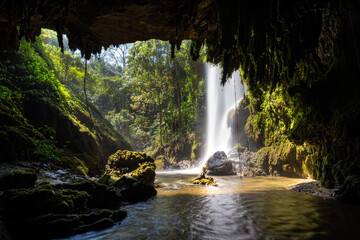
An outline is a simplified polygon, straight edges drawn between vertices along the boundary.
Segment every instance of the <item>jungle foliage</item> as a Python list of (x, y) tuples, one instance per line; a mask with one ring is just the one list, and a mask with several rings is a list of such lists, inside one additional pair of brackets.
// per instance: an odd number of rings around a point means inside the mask
[[(204, 113), (205, 89), (204, 74), (202, 68), (204, 57), (202, 51), (198, 61), (193, 63), (190, 53), (191, 41), (183, 41), (180, 49), (176, 51), (174, 60), (171, 57), (172, 51), (170, 43), (157, 40), (150, 40), (116, 47), (111, 46), (100, 54), (92, 56), (87, 64), (87, 71), (86, 88), (89, 101), (99, 109), (102, 115), (106, 117), (118, 132), (122, 134), (133, 147), (138, 150), (151, 150), (164, 146), (181, 136), (185, 136), (195, 131), (196, 127), (201, 124)], [(46, 56), (54, 67), (55, 71), (63, 85), (72, 90), (81, 99), (84, 94), (84, 83), (85, 61), (78, 52), (69, 50), (67, 46), (65, 36), (64, 52), (62, 52), (57, 41), (57, 34), (53, 31), (43, 29), (40, 37)]]

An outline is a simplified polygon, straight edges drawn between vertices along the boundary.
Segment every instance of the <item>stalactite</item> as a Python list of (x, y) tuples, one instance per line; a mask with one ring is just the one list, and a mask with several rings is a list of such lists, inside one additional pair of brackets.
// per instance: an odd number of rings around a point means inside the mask
[(198, 59), (200, 55), (200, 51), (202, 47), (204, 44), (204, 40), (200, 39), (198, 40), (192, 40), (191, 43), (190, 50), (190, 54), (192, 58), (193, 61), (197, 61), (197, 59)]

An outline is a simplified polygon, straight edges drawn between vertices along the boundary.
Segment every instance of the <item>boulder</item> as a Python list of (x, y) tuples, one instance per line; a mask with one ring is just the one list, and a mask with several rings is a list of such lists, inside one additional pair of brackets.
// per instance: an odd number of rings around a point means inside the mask
[(139, 167), (135, 169), (135, 170), (129, 173), (129, 176), (145, 184), (153, 184), (155, 179), (155, 173), (156, 165), (153, 163), (149, 162), (145, 162), (145, 163), (139, 165)]
[(103, 181), (103, 178), (106, 178), (106, 175), (109, 175), (112, 180), (116, 180), (120, 179), (123, 175), (127, 174), (127, 175), (140, 181), (146, 184), (152, 184), (155, 179), (155, 171), (156, 167), (154, 159), (150, 156), (149, 156), (144, 153), (140, 152), (136, 152), (124, 150), (119, 150), (114, 154), (109, 157), (108, 162), (105, 168), (104, 174), (100, 181)]
[(216, 175), (234, 175), (233, 167), (232, 162), (227, 159), (227, 155), (222, 151), (217, 151), (208, 159), (203, 169), (203, 173), (205, 174)]
[(118, 188), (121, 194), (124, 201), (131, 202), (137, 202), (146, 200), (151, 197), (156, 196), (157, 192), (155, 188), (153, 186), (145, 184), (135, 179), (124, 176), (112, 185), (117, 188)]

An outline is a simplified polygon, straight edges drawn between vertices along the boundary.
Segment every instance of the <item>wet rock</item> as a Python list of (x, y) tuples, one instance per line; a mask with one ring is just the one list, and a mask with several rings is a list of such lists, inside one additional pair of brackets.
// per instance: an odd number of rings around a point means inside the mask
[(123, 176), (114, 184), (112, 185), (117, 188), (118, 188), (121, 194), (124, 201), (132, 202), (136, 202), (143, 201), (151, 197), (156, 196), (157, 192), (155, 188), (152, 186), (143, 183), (134, 179), (124, 176)]
[(195, 180), (194, 178), (193, 184), (200, 184), (204, 185), (219, 186), (217, 185), (219, 184), (215, 183), (213, 178), (209, 176), (207, 178), (204, 174), (200, 174)]
[(235, 162), (239, 162), (240, 161), (240, 157), (242, 153), (243, 151), (244, 153), (244, 149), (242, 152), (239, 152), (235, 149), (233, 149), (229, 151), (227, 155), (228, 160)]
[(247, 149), (243, 150), (242, 152), (235, 148), (230, 151), (228, 155), (228, 159), (232, 162), (234, 171), (237, 175), (250, 177), (257, 176), (266, 176), (266, 173), (262, 168), (261, 164), (258, 164), (255, 157), (256, 153), (252, 152)]
[(298, 192), (311, 195), (318, 196), (325, 198), (333, 198), (333, 196), (334, 190), (332, 189), (324, 188), (319, 181), (308, 179), (304, 179), (300, 181), (300, 182), (286, 186), (287, 189)]
[(233, 167), (232, 162), (228, 160), (226, 155), (225, 152), (221, 151), (217, 151), (208, 159), (203, 169), (203, 173), (213, 175), (234, 175)]
[[(47, 239), (65, 237), (89, 231), (99, 230), (113, 226), (115, 222), (119, 222), (127, 216), (126, 212), (119, 210), (115, 211), (95, 209), (87, 213), (79, 214), (52, 214), (54, 213), (47, 214), (25, 221), (24, 228), (14, 234), (18, 239)], [(13, 225), (12, 229), (16, 230)]]
[(0, 175), (0, 191), (11, 189), (32, 188), (35, 184), (37, 179), (37, 175), (35, 174), (36, 173), (19, 170), (15, 170), (10, 172), (4, 173)]
[(78, 233), (93, 230), (97, 230), (112, 226), (115, 222), (120, 221), (126, 216), (126, 213), (117, 211), (121, 203), (122, 198), (120, 193), (115, 187), (110, 187), (87, 180), (76, 181), (76, 182), (52, 185), (45, 183), (39, 184), (35, 187), (30, 189), (13, 189), (5, 191), (1, 197), (1, 204), (5, 218), (5, 223), (11, 234), (20, 239), (36, 239), (44, 239), (69, 236)]

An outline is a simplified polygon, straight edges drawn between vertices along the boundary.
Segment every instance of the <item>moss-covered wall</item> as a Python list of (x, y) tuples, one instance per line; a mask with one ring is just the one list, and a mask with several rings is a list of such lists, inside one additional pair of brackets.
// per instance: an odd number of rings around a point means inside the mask
[(39, 41), (32, 44), (22, 40), (18, 52), (0, 51), (0, 144), (1, 162), (24, 161), (34, 161), (54, 164), (61, 167), (66, 167), (85, 174), (93, 174), (104, 168), (108, 156), (120, 149), (131, 149), (130, 145), (119, 135), (94, 107), (92, 107), (92, 118), (90, 118), (83, 102), (75, 96), (60, 83), (52, 68), (51, 64), (42, 57), (43, 50)]
[(219, 30), (215, 30), (218, 41), (208, 41), (210, 61), (221, 62), (224, 67), (224, 77), (240, 66), (248, 88), (250, 103), (250, 115), (246, 129), (255, 139), (260, 140), (271, 150), (278, 152), (278, 159), (281, 159), (282, 146), (288, 146), (289, 141), (299, 146), (306, 145), (312, 146), (309, 155), (313, 157), (305, 163), (314, 178), (319, 179), (327, 187), (335, 187), (339, 198), (349, 201), (359, 201), (360, 175), (359, 141), (360, 137), (360, 84), (359, 80), (360, 72), (360, 24), (360, 3), (356, 1), (288, 1), (274, 0), (270, 1), (256, 1), (241, 3), (234, 1), (216, 1), (220, 6), (217, 11)]
[[(360, 123), (360, 24), (360, 2), (352, 0), (327, 1), (323, 0), (309, 1), (260, 0), (250, 1), (220, 1), (214, 1), (214, 18), (210, 20), (210, 24), (217, 27), (211, 29), (214, 37), (205, 40), (208, 50), (208, 61), (222, 64), (224, 70), (222, 79), (223, 83), (233, 71), (240, 68), (249, 93), (250, 107), (250, 115), (246, 128), (247, 132), (254, 139), (263, 143), (268, 148), (262, 151), (269, 153), (267, 164), (278, 166), (277, 161), (282, 159), (281, 155), (289, 146), (296, 145), (295, 149), (309, 145), (305, 159), (298, 164), (298, 173), (305, 165), (308, 173), (315, 178), (320, 180), (325, 187), (336, 187), (337, 196), (343, 200), (360, 202), (360, 160), (359, 155)], [(286, 172), (287, 167), (285, 161), (281, 171)], [(270, 159), (274, 155), (274, 161)]]

